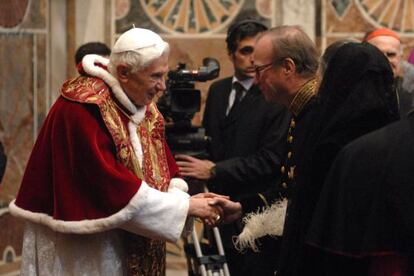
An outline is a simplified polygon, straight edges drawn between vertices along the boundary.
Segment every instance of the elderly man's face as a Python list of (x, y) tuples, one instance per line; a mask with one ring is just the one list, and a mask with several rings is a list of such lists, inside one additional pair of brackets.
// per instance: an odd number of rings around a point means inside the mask
[(138, 71), (134, 73), (129, 73), (128, 78), (121, 83), (123, 88), (129, 99), (137, 106), (142, 106), (150, 104), (154, 99), (157, 94), (166, 90), (165, 78), (169, 68), (168, 65), (168, 55), (164, 55), (159, 58), (154, 60), (151, 64), (143, 69)]
[(401, 62), (401, 45), (399, 40), (393, 37), (389, 36), (378, 36), (368, 41), (371, 44), (375, 46), (382, 52), (383, 52), (388, 59), (392, 68), (394, 74), (394, 78), (398, 76), (400, 72)]
[(253, 60), (255, 68), (255, 78), (256, 82), (259, 86), (266, 100), (271, 102), (282, 103), (284, 102), (283, 98), (285, 93), (285, 79), (282, 73), (282, 68), (277, 64), (273, 64), (274, 58), (272, 52), (273, 47), (272, 47), (270, 38), (267, 36), (265, 36), (260, 38), (257, 42), (253, 56)]

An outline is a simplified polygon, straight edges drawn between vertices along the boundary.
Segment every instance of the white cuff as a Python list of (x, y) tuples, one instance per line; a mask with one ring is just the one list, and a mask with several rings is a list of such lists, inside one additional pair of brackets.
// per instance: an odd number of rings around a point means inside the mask
[(74, 221), (70, 221), (58, 220), (47, 214), (28, 211), (17, 206), (13, 200), (8, 207), (12, 215), (26, 219), (32, 222), (48, 226), (55, 231), (63, 233), (89, 234), (111, 230), (117, 228), (121, 228), (148, 237), (171, 241), (177, 241), (184, 227), (187, 216), (189, 205), (189, 195), (176, 188), (170, 193), (161, 192), (148, 186), (143, 180), (137, 192), (130, 201), (127, 206), (111, 216), (97, 219)]
[(177, 189), (169, 193), (161, 192), (148, 186), (145, 182), (142, 182), (141, 186), (137, 194), (137, 199), (134, 203), (135, 207), (135, 211), (131, 220), (120, 226), (123, 229), (136, 234), (155, 239), (166, 240), (164, 241), (175, 242), (179, 239), (184, 227), (186, 221), (189, 205), (189, 195)]
[(188, 185), (186, 181), (184, 179), (180, 178), (172, 178), (170, 181), (168, 189), (168, 193), (169, 192), (174, 189), (178, 189), (182, 191), (187, 193), (188, 191)]

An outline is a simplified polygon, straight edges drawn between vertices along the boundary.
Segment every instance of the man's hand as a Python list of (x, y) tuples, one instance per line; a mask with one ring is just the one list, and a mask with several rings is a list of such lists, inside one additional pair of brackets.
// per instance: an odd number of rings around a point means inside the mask
[(234, 202), (228, 199), (221, 197), (214, 197), (216, 198), (209, 200), (209, 205), (214, 206), (220, 206), (223, 212), (224, 217), (222, 218), (222, 222), (225, 223), (230, 223), (235, 221), (240, 218), (241, 218), (243, 210), (241, 204), (238, 202)]
[(203, 220), (207, 225), (212, 226), (216, 226), (220, 222), (223, 217), (223, 212), (219, 205), (215, 206), (208, 203), (213, 199), (206, 197), (194, 197), (194, 196), (190, 198), (189, 205), (188, 215), (190, 216), (197, 217)]
[(180, 172), (181, 176), (191, 177), (202, 180), (207, 180), (211, 178), (211, 169), (216, 165), (209, 160), (203, 160), (199, 159), (186, 155), (179, 154), (175, 156), (177, 165), (178, 165)]

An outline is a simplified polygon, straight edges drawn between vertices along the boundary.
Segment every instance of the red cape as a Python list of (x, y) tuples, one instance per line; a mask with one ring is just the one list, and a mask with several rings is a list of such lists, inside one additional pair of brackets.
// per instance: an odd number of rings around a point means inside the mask
[[(50, 216), (55, 220), (76, 221), (104, 218), (114, 214), (124, 208), (139, 189), (141, 182), (135, 175), (116, 159), (116, 147), (101, 117), (98, 106), (91, 104), (83, 104), (70, 101), (60, 97), (50, 111), (47, 117), (31, 154), (15, 204), (25, 210)], [(178, 169), (168, 147), (165, 145), (171, 178), (177, 174)]]

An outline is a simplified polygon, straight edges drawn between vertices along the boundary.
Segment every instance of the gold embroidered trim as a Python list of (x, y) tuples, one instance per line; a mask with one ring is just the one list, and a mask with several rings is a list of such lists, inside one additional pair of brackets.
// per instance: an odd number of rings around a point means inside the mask
[(265, 204), (266, 207), (269, 207), (268, 201), (266, 199), (261, 193), (256, 194), (258, 195)]
[(128, 118), (130, 122), (131, 122), (138, 126), (139, 125), (135, 122), (134, 121), (130, 115), (118, 105), (116, 101), (113, 101), (114, 104), (116, 108)]
[(118, 113), (118, 109), (114, 100), (108, 99), (108, 100), (100, 104), (99, 107), (104, 121), (110, 133), (114, 140), (117, 150), (118, 156), (121, 162), (139, 178), (145, 180), (143, 169), (140, 165), (138, 160), (135, 155), (134, 150), (130, 141), (128, 130), (127, 130), (122, 122), (120, 115)]
[(164, 143), (165, 139), (164, 126), (164, 119), (156, 107), (156, 103), (151, 103), (147, 109), (145, 118), (139, 125), (137, 129), (141, 141), (144, 158), (143, 161), (143, 167), (147, 184), (161, 191), (166, 192), (168, 189), (169, 182), (171, 177), (170, 175)]
[(289, 110), (292, 112), (294, 116), (298, 116), (301, 111), (305, 105), (309, 102), (309, 100), (315, 96), (316, 92), (316, 86), (317, 82), (315, 78), (313, 78), (305, 83), (299, 90), (292, 101), (290, 105)]

